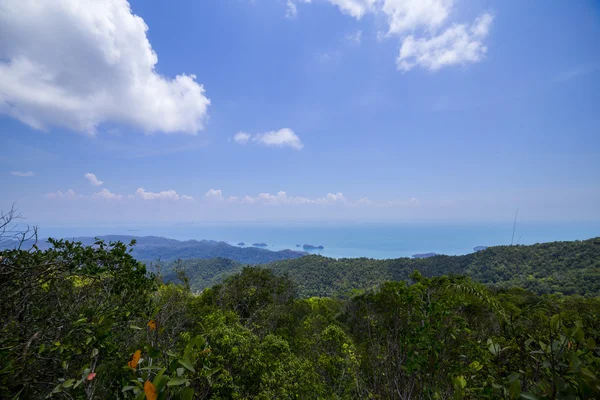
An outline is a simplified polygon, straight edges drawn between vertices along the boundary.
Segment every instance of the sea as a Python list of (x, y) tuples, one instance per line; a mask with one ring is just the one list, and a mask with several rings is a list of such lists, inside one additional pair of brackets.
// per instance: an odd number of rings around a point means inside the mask
[(600, 222), (518, 222), (513, 230), (513, 221), (500, 223), (305, 223), (246, 223), (179, 223), (156, 225), (131, 223), (123, 225), (105, 224), (91, 226), (79, 225), (40, 225), (39, 237), (72, 238), (82, 236), (97, 236), (111, 234), (142, 236), (159, 236), (181, 240), (202, 239), (224, 241), (232, 245), (242, 242), (247, 246), (257, 243), (265, 243), (268, 250), (303, 250), (304, 243), (325, 248), (309, 252), (335, 258), (355, 258), (362, 257), (378, 259), (409, 257), (415, 254), (428, 253), (459, 255), (473, 252), (475, 246), (490, 246), (516, 244), (530, 244), (555, 241), (583, 240), (600, 236)]

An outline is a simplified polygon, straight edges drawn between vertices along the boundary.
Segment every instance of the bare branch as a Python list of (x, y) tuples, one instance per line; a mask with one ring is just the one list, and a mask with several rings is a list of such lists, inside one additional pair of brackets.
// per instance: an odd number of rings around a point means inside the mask
[(17, 220), (25, 219), (16, 207), (16, 203), (13, 203), (9, 211), (8, 212), (0, 211), (0, 249), (7, 248), (11, 248), (15, 247), (20, 250), (24, 244), (33, 240), (33, 243), (30, 250), (34, 248), (37, 244), (38, 238), (38, 229), (36, 225), (32, 227), (28, 225), (24, 228), (19, 227)]

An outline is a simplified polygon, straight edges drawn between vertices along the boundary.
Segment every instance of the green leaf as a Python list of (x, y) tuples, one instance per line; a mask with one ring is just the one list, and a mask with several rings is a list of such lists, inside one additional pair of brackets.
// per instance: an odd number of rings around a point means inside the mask
[(500, 350), (500, 345), (496, 343), (495, 343), (490, 339), (489, 338), (487, 342), (489, 350), (495, 356), (499, 354)]
[(161, 352), (155, 348), (149, 345), (147, 346), (146, 347), (147, 351), (150, 357), (154, 358), (158, 358), (161, 354)]
[(166, 368), (162, 368), (160, 372), (158, 372), (153, 381), (154, 382), (152, 382), (155, 387), (158, 386), (163, 375), (166, 370)]
[(129, 328), (137, 330), (142, 330), (142, 328), (138, 326), (132, 324), (132, 325), (129, 326)]
[(178, 359), (178, 362), (182, 365), (187, 369), (192, 372), (196, 372), (193, 366), (189, 360), (187, 359)]
[(560, 320), (560, 316), (559, 314), (555, 314), (551, 317), (550, 321), (550, 325), (552, 329), (557, 330), (559, 327)]
[(509, 391), (509, 392), (511, 399), (516, 399), (520, 396), (521, 392), (521, 385), (520, 380), (516, 379), (510, 384)]
[(530, 400), (539, 400), (541, 399), (537, 396), (531, 393), (527, 392), (523, 393), (521, 393), (520, 398)]
[(62, 385), (63, 388), (69, 388), (73, 386), (75, 382), (75, 379), (67, 379)]
[(484, 367), (477, 361), (473, 361), (470, 365), (469, 363), (469, 368), (474, 369), (472, 370), (478, 371), (482, 369)]
[(168, 381), (167, 386), (177, 386), (185, 384), (189, 382), (189, 379), (180, 377), (175, 377), (173, 378), (172, 378)]
[(594, 350), (596, 346), (594, 339), (590, 337), (587, 341), (587, 348), (590, 350)]
[(578, 327), (577, 327), (574, 333), (573, 332), (573, 336), (578, 342), (582, 342), (584, 339), (584, 333), (582, 329)]
[(455, 387), (462, 389), (463, 389), (467, 386), (467, 382), (464, 376), (460, 375), (461, 376), (457, 376), (453, 379)]
[(193, 388), (186, 388), (181, 391), (181, 397), (180, 395), (181, 400), (193, 400), (194, 390)]

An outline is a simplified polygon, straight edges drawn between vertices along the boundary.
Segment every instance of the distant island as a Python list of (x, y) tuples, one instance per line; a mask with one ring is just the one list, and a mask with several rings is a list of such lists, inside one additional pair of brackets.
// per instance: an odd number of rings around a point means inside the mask
[(245, 246), (245, 243), (244, 242), (240, 242), (236, 245), (241, 246)]
[(438, 255), (440, 254), (432, 253), (424, 253), (420, 254), (415, 254), (411, 256), (416, 259), (421, 259), (433, 257)]
[(297, 244), (296, 247), (301, 247), (301, 245), (299, 244)]
[(321, 246), (316, 246), (308, 244), (305, 244), (302, 246), (304, 250), (320, 250), (324, 249), (324, 246), (320, 245)]
[(473, 249), (475, 252), (484, 250), (488, 248), (488, 246), (477, 246)]
[(259, 243), (253, 243), (252, 246), (259, 247), (265, 247), (269, 246), (265, 243), (261, 243), (263, 242)]

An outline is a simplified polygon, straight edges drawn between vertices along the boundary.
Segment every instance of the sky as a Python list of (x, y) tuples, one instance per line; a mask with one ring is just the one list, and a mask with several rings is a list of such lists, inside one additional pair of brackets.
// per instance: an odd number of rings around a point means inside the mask
[(240, 221), (507, 221), (519, 210), (519, 218), (528, 221), (600, 221), (600, 3), (596, 1), (355, 0), (229, 0), (214, 1), (86, 0), (0, 0), (0, 209), (7, 210), (13, 202), (30, 221), (42, 224), (92, 224), (101, 222)]

